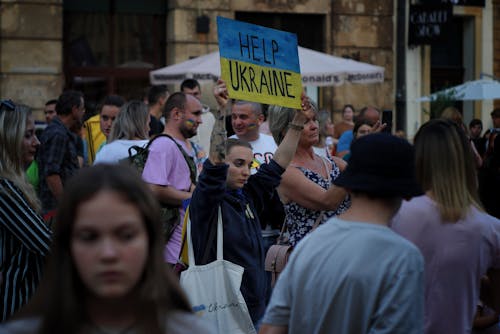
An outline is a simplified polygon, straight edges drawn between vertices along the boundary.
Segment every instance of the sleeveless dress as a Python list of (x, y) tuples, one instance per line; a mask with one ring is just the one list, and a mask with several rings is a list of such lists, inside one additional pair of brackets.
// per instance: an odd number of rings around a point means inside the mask
[[(289, 235), (289, 241), (292, 246), (295, 246), (306, 234), (310, 232), (316, 221), (322, 212), (324, 213), (320, 223), (321, 224), (325, 222), (330, 218), (338, 215), (347, 210), (350, 206), (350, 199), (347, 195), (336, 210), (320, 211), (312, 210), (304, 207), (295, 202), (291, 202), (284, 204), (285, 216), (286, 214), (285, 221)], [(340, 169), (331, 158), (327, 160), (331, 163), (330, 177), (326, 179), (321, 175), (302, 167), (296, 167), (309, 179), (323, 188), (328, 189), (333, 181), (340, 175)]]

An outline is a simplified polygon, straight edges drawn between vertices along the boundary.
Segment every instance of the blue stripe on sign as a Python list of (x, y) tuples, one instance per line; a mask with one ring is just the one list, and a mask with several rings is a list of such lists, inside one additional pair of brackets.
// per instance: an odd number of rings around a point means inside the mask
[(220, 57), (252, 63), (256, 65), (276, 68), (293, 72), (300, 73), (297, 44), (297, 38), (296, 34), (273, 29), (234, 20), (218, 16), (217, 21)]

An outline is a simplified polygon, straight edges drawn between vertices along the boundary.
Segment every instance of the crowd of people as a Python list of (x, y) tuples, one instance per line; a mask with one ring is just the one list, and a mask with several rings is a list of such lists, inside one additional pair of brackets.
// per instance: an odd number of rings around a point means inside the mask
[[(225, 82), (219, 79), (212, 90), (218, 107), (212, 110), (201, 102), (202, 88), (195, 79), (186, 79), (178, 91), (169, 93), (166, 85), (152, 86), (144, 100), (126, 100), (114, 94), (104, 98), (95, 115), (85, 115), (85, 95), (70, 89), (45, 105), (47, 126), (37, 139), (32, 109), (17, 101), (1, 100), (0, 115), (0, 333), (217, 333), (217, 326), (195, 315), (176, 274), (188, 265), (185, 221), (189, 221), (194, 258), (199, 266), (217, 259), (217, 218), (222, 218), (224, 259), (244, 268), (240, 289), (253, 324), (252, 333), (472, 333), (500, 333), (500, 195), (500, 108), (491, 112), (493, 127), (483, 134), (483, 122), (474, 118), (466, 128), (459, 109), (449, 107), (437, 118), (422, 125), (412, 141), (391, 134), (377, 107), (367, 105), (357, 112), (352, 104), (343, 106), (340, 120), (334, 122), (331, 112), (319, 109), (305, 94), (301, 98), (301, 110), (230, 99)], [(274, 287), (265, 266), (266, 253), (272, 245), (285, 238), (294, 250)], [(130, 167), (132, 155), (144, 148), (143, 165)]]

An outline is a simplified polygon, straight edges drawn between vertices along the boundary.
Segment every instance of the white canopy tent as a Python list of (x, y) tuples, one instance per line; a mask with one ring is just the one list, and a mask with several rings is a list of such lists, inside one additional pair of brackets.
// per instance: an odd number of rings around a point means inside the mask
[[(341, 85), (347, 82), (363, 84), (384, 82), (384, 68), (382, 67), (326, 54), (299, 46), (298, 50), (303, 86), (336, 86)], [(150, 81), (152, 85), (163, 84), (178, 84), (187, 78), (194, 78), (200, 82), (215, 81), (220, 75), (220, 63), (219, 52), (217, 51), (206, 55), (195, 58), (176, 64), (155, 70), (150, 72)]]
[(451, 87), (441, 91), (433, 93), (429, 96), (424, 96), (417, 99), (417, 102), (427, 102), (436, 100), (438, 96), (447, 95), (453, 96), (454, 99), (466, 101), (477, 100), (487, 100), (500, 99), (500, 82), (495, 80), (481, 79), (479, 80), (469, 81), (457, 86)]

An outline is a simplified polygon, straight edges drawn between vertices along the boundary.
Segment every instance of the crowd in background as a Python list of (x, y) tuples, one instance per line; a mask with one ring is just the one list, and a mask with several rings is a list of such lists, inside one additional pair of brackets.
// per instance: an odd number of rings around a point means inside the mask
[[(244, 268), (241, 290), (255, 329), (263, 333), (360, 333), (364, 332), (413, 333), (499, 333), (500, 283), (500, 181), (500, 108), (491, 111), (492, 127), (485, 130), (481, 121), (475, 118), (466, 126), (457, 107), (447, 107), (438, 118), (422, 124), (411, 144), (400, 130), (393, 134), (377, 107), (345, 105), (337, 122), (329, 110), (320, 110), (304, 95), (301, 110), (230, 99), (224, 81), (214, 84), (215, 110), (203, 104), (201, 87), (196, 80), (187, 79), (177, 92), (169, 92), (164, 85), (150, 87), (143, 100), (127, 100), (115, 95), (105, 97), (94, 115), (86, 111), (85, 95), (71, 89), (45, 104), (46, 128), (37, 137), (32, 111), (20, 101), (1, 100), (0, 117), (0, 316), (7, 333), (61, 332), (106, 333), (214, 333), (214, 329), (195, 316), (175, 273), (188, 266), (185, 221), (190, 220), (195, 263), (206, 264), (215, 260), (217, 249), (213, 236), (219, 213), (224, 219), (224, 257)], [(283, 235), (294, 248), (291, 259), (275, 286), (264, 266), (267, 251)], [(141, 166), (129, 167), (132, 157), (147, 147)]]

